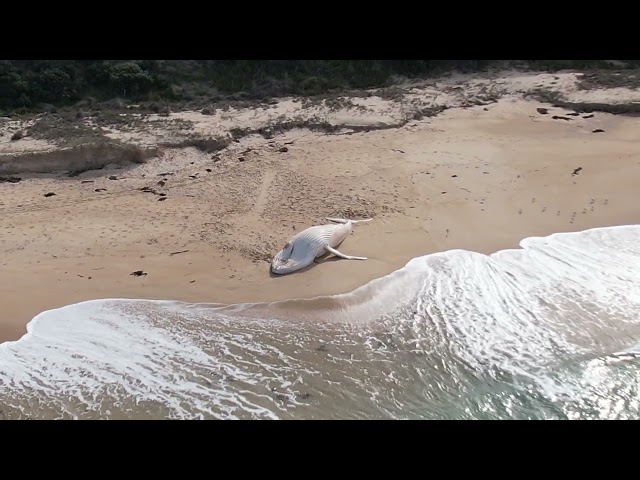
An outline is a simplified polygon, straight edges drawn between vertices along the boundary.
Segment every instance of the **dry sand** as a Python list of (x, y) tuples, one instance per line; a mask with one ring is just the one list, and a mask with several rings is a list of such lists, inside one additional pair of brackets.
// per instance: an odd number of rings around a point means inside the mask
[[(393, 129), (334, 135), (295, 130), (268, 140), (258, 136), (248, 137), (222, 151), (216, 159), (193, 148), (169, 149), (144, 164), (89, 171), (71, 178), (63, 174), (28, 174), (18, 183), (0, 183), (0, 299), (0, 341), (18, 339), (25, 331), (25, 325), (39, 312), (77, 302), (100, 298), (141, 298), (224, 303), (269, 301), (343, 293), (402, 267), (413, 257), (451, 249), (465, 249), (488, 253), (517, 246), (522, 238), (603, 226), (640, 223), (640, 174), (640, 119), (595, 112), (591, 118), (570, 115), (571, 121), (551, 118), (570, 112), (524, 99), (517, 92), (559, 77), (562, 87), (572, 89), (572, 76), (516, 76), (512, 75), (491, 80), (507, 94), (497, 103), (469, 108), (451, 108), (442, 114)], [(370, 257), (368, 261), (326, 261), (296, 274), (276, 278), (269, 275), (269, 259), (296, 232), (323, 221), (325, 216), (372, 217), (374, 221), (354, 227), (354, 232), (339, 249), (345, 253)], [(369, 113), (323, 112), (335, 122), (393, 121), (402, 109), (385, 111), (379, 100), (368, 99)], [(451, 103), (450, 89), (463, 88), (463, 94), (485, 88), (482, 80), (472, 80), (456, 88), (454, 79), (439, 85), (415, 86), (412, 95)], [(226, 130), (219, 117), (186, 112), (175, 115), (210, 123), (196, 126), (203, 135)], [(254, 126), (261, 112), (232, 116), (232, 124)], [(614, 91), (617, 102), (638, 98), (637, 91)], [(18, 148), (4, 135), (0, 141), (0, 148)], [(167, 197), (138, 190), (148, 186)], [(547, 116), (537, 112), (537, 107), (550, 108)], [(129, 274), (142, 269), (147, 275), (137, 277)], [(598, 102), (606, 98), (606, 91), (598, 91)]]

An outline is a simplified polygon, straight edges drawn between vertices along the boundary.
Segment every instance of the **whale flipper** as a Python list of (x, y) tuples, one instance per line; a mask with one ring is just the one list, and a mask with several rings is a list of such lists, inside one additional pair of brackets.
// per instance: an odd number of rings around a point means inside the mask
[(348, 255), (343, 254), (337, 250), (326, 244), (325, 249), (325, 250), (330, 253), (341, 258), (349, 260), (367, 260), (367, 257), (350, 256)]

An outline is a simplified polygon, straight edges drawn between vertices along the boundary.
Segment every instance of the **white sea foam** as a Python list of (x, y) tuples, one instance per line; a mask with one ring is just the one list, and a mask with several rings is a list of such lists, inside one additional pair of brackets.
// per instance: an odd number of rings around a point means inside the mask
[[(320, 322), (248, 317), (229, 310), (171, 302), (114, 299), (86, 302), (43, 313), (34, 318), (22, 340), (0, 345), (0, 409), (11, 418), (562, 418), (640, 418), (640, 368), (640, 343), (640, 226), (624, 226), (524, 239), (520, 248), (487, 255), (457, 250), (412, 259), (404, 269), (334, 299), (340, 307), (329, 311), (339, 322)], [(311, 308), (306, 315), (327, 315)]]

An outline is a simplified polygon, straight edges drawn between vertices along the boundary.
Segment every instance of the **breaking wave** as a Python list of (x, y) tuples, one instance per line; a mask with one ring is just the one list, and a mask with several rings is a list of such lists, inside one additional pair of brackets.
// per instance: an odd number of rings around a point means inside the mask
[(624, 226), (530, 238), (521, 241), (521, 249), (505, 250), (488, 256), (459, 249), (412, 259), (403, 269), (344, 295), (306, 300), (231, 306), (120, 299), (89, 301), (42, 313), (29, 322), (27, 334), (18, 341), (0, 344), (0, 412), (5, 418), (128, 418), (309, 419), (313, 418), (486, 419), (640, 418), (640, 226)]

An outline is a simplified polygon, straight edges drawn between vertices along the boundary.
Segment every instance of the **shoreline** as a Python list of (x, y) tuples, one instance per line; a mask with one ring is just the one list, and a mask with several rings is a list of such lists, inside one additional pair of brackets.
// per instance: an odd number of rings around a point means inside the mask
[[(390, 276), (399, 272), (408, 266), (412, 260), (433, 255), (437, 255), (465, 251), (490, 256), (494, 254), (506, 251), (524, 250), (520, 243), (525, 240), (533, 238), (545, 238), (560, 235), (585, 233), (596, 230), (604, 230), (629, 227), (640, 227), (640, 223), (593, 227), (575, 231), (562, 231), (541, 235), (531, 236), (521, 239), (515, 247), (509, 247), (493, 251), (482, 252), (458, 248), (454, 248), (415, 256), (401, 267), (383, 276), (374, 278), (348, 291), (317, 295), (306, 297), (270, 299), (258, 301), (244, 301), (226, 304), (215, 302), (205, 302), (193, 300), (185, 300), (165, 298), (106, 297), (85, 299), (44, 310), (38, 313), (30, 320), (24, 324), (24, 332), (14, 339), (8, 336), (0, 336), (0, 344), (17, 342), (27, 337), (29, 325), (40, 316), (51, 311), (84, 303), (109, 301), (122, 302), (157, 302), (178, 303), (190, 305), (198, 305), (215, 309), (222, 308), (249, 307), (249, 315), (244, 311), (242, 316), (253, 317), (255, 312), (275, 311), (285, 309), (288, 313), (296, 310), (309, 312), (309, 303), (315, 303), (314, 308), (322, 306), (322, 310), (326, 311), (336, 307), (341, 309), (343, 305), (334, 297), (352, 294)], [(22, 328), (23, 322), (17, 322), (17, 329)], [(8, 330), (7, 325), (3, 323), (3, 327)]]
[[(213, 155), (194, 148), (165, 148), (162, 155), (137, 165), (114, 165), (69, 177), (63, 173), (22, 175), (19, 183), (0, 183), (0, 212), (5, 220), (0, 232), (0, 296), (5, 301), (0, 326), (0, 342), (19, 339), (26, 331), (25, 326), (41, 312), (84, 301), (111, 298), (128, 298), (222, 304), (272, 302), (346, 293), (403, 267), (413, 258), (456, 248), (487, 254), (518, 246), (523, 238), (606, 227), (640, 224), (638, 181), (640, 177), (640, 154), (637, 149), (639, 119), (602, 113), (569, 117), (571, 111), (509, 95), (490, 105), (449, 109), (435, 117), (409, 123), (401, 128), (330, 135), (296, 129), (270, 139), (256, 135), (245, 137)], [(339, 250), (347, 254), (368, 256), (365, 262), (327, 260), (304, 271), (278, 278), (269, 276), (269, 258), (297, 231), (324, 221), (324, 217), (374, 218), (372, 222), (356, 225)], [(146, 272), (147, 276), (131, 276), (137, 269)], [(549, 114), (536, 112), (543, 105)]]

